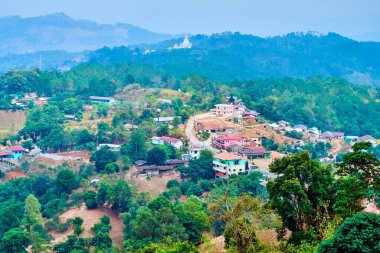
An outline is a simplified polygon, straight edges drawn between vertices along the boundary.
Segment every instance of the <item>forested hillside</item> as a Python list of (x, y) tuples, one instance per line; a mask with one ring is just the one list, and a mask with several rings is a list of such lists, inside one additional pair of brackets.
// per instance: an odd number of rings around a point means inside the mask
[(350, 84), (346, 80), (338, 78), (326, 78), (315, 77), (304, 79), (293, 79), (289, 78), (279, 79), (272, 79), (244, 82), (234, 82), (230, 84), (239, 88), (242, 93), (250, 96), (254, 103), (255, 108), (266, 117), (273, 120), (282, 120), (286, 119), (294, 124), (305, 124), (310, 127), (314, 126), (320, 129), (325, 130), (341, 131), (351, 135), (359, 135), (372, 134), (380, 138), (379, 124), (380, 126), (380, 90), (364, 86)]
[[(275, 77), (308, 77), (318, 75), (325, 77), (330, 76), (336, 76), (343, 77), (355, 83), (374, 85), (380, 85), (380, 43), (370, 42), (358, 42), (333, 33), (327, 35), (301, 34), (292, 34), (267, 38), (262, 38), (250, 35), (243, 35), (239, 33), (225, 33), (208, 36), (200, 35), (189, 37), (193, 45), (192, 49), (180, 50), (166, 50), (180, 41), (180, 39), (163, 42), (156, 45), (148, 45), (137, 47), (121, 47), (112, 49), (106, 48), (94, 52), (90, 61), (96, 63), (110, 64), (124, 62), (142, 62), (154, 64), (177, 76), (194, 73), (203, 75), (216, 80), (248, 80)], [(147, 49), (156, 49), (155, 53), (148, 54), (141, 53)]]
[[(226, 83), (211, 81), (203, 77), (193, 75), (177, 78), (157, 68), (148, 65), (136, 64), (118, 64), (116, 65), (81, 65), (65, 73), (34, 70), (30, 71), (15, 71), (9, 72), (0, 78), (0, 87), (2, 91), (3, 97), (0, 101), (0, 108), (5, 109), (11, 108), (10, 101), (11, 94), (35, 91), (40, 95), (50, 96), (54, 95), (65, 96), (72, 94), (78, 96), (87, 97), (93, 95), (110, 96), (120, 91), (129, 84), (138, 83), (144, 87), (179, 89), (185, 92), (190, 91), (198, 98), (202, 99), (202, 92), (208, 92), (218, 100), (218, 96), (225, 96), (233, 93), (237, 94), (244, 99), (246, 104), (250, 104), (268, 119), (275, 120), (285, 119), (294, 124), (305, 124), (311, 127), (315, 126), (323, 130), (342, 131), (351, 135), (362, 135), (369, 134), (380, 138), (380, 97), (379, 89), (366, 86), (352, 84), (340, 78), (323, 78), (319, 77), (294, 79), (288, 78), (266, 79), (254, 81), (237, 81)], [(213, 105), (211, 104), (205, 109), (211, 109)]]

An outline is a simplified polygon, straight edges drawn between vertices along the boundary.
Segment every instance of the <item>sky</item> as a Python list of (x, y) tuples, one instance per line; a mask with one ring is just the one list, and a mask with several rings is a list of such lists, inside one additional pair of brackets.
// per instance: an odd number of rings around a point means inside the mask
[(152, 31), (171, 34), (208, 34), (227, 31), (237, 31), (248, 34), (252, 34), (264, 37), (285, 34), (291, 32), (300, 32), (315, 31), (323, 33), (334, 32), (359, 40), (369, 40), (380, 41), (380, 4), (380, 0), (105, 0), (0, 0), (0, 16), (19, 15), (23, 17), (29, 17), (61, 12), (77, 19), (85, 19), (107, 24), (122, 23), (127, 23), (139, 26)]

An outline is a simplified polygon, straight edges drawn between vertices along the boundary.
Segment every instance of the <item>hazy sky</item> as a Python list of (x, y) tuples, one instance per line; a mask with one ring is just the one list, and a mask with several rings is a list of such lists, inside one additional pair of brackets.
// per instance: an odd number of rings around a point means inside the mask
[(284, 34), (289, 32), (302, 31), (336, 32), (354, 38), (364, 40), (375, 40), (380, 41), (380, 0), (101, 0), (0, 0), (0, 16), (19, 15), (26, 17), (62, 12), (75, 18), (92, 20), (101, 23), (130, 23), (154, 31), (174, 34), (179, 33), (189, 33), (193, 34), (202, 33), (207, 34), (226, 31), (238, 31), (263, 36)]

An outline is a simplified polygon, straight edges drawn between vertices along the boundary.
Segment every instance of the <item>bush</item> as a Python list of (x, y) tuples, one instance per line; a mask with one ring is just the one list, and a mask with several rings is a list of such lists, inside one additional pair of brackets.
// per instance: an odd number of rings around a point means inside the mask
[(182, 194), (186, 194), (187, 190), (193, 185), (194, 185), (196, 184), (192, 181), (186, 181), (182, 183), (181, 182), (180, 187)]
[(212, 183), (210, 181), (206, 180), (200, 180), (200, 182), (199, 182), (201, 187), (203, 191), (211, 191), (211, 190), (213, 187)]
[(88, 191), (85, 191), (84, 196), (85, 204), (88, 209), (95, 209), (98, 205), (97, 201), (96, 200), (96, 192), (90, 190), (86, 190)]
[(180, 185), (180, 184), (176, 179), (172, 179), (168, 181), (166, 187), (169, 189), (173, 187), (179, 187)]
[(201, 196), (203, 192), (201, 186), (197, 185), (199, 184), (193, 184), (195, 185), (191, 185), (188, 189), (187, 188), (186, 195), (191, 196), (189, 195)]

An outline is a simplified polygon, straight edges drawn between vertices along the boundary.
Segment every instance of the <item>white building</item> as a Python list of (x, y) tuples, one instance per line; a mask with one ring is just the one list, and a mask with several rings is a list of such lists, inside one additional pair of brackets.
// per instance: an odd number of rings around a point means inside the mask
[(183, 42), (179, 44), (175, 44), (173, 47), (173, 49), (188, 49), (192, 48), (192, 44), (189, 40), (188, 36), (186, 34), (183, 41)]
[(172, 146), (178, 149), (182, 148), (183, 144), (183, 142), (179, 139), (166, 136), (159, 137), (155, 136), (151, 138), (151, 143), (155, 145), (162, 145), (167, 144)]
[(189, 155), (190, 159), (197, 159), (201, 156), (200, 155), (202, 148), (200, 146), (192, 145), (189, 149)]

